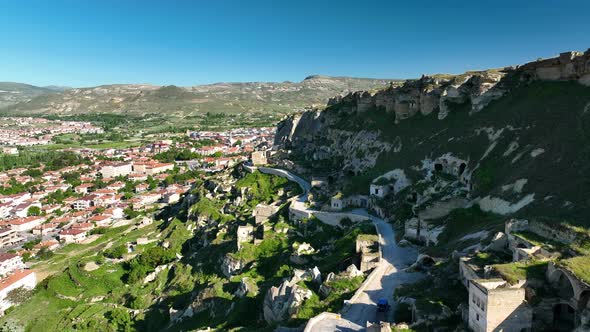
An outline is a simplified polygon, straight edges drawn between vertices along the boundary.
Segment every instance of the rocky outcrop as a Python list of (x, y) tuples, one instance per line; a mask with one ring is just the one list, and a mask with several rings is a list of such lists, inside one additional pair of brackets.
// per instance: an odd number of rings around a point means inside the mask
[[(328, 101), (328, 108), (336, 110), (340, 113), (364, 113), (376, 108), (380, 108), (395, 114), (395, 123), (419, 114), (426, 115), (436, 112), (439, 119), (443, 119), (457, 107), (475, 112), (480, 111), (493, 100), (502, 96), (518, 82), (540, 80), (576, 80), (585, 85), (590, 85), (590, 49), (585, 52), (565, 52), (554, 58), (538, 60), (516, 67), (509, 67), (493, 70), (467, 72), (460, 75), (440, 75), (424, 76), (416, 80), (409, 80), (402, 83), (391, 84), (389, 88), (379, 91), (374, 94), (367, 91), (359, 91), (332, 98)], [(285, 118), (279, 124), (274, 144), (288, 148), (298, 140), (311, 140), (315, 134), (321, 132), (330, 121), (322, 111), (312, 110)]]
[(235, 275), (239, 273), (244, 267), (244, 263), (240, 260), (236, 259), (230, 255), (226, 255), (223, 260), (221, 268), (224, 275), (229, 278), (233, 275)]
[(271, 287), (266, 294), (264, 301), (263, 312), (265, 320), (270, 324), (284, 321), (289, 317), (297, 312), (298, 309), (305, 300), (310, 298), (313, 294), (311, 290), (300, 287), (296, 284), (292, 284), (287, 279), (278, 287)]
[(364, 274), (353, 264), (351, 264), (351, 265), (347, 267), (344, 273), (349, 278), (353, 278), (358, 276), (362, 276)]
[(314, 267), (313, 269), (302, 270), (294, 269), (293, 276), (290, 280), (284, 280), (278, 287), (274, 286), (268, 290), (264, 300), (263, 313), (265, 320), (269, 323), (275, 323), (283, 321), (295, 314), (302, 303), (313, 295), (312, 291), (298, 285), (299, 281), (309, 280), (319, 285), (322, 281), (321, 274), (318, 268)]
[(590, 85), (590, 48), (585, 52), (566, 52), (562, 53), (557, 57), (547, 59), (543, 59), (520, 66), (517, 69), (527, 75), (527, 78), (539, 80), (578, 80), (581, 84)]
[(247, 278), (245, 276), (243, 279), (242, 277), (240, 284), (234, 294), (236, 296), (241, 298), (251, 293), (252, 295), (256, 295), (257, 291), (256, 287), (252, 284), (254, 283)]

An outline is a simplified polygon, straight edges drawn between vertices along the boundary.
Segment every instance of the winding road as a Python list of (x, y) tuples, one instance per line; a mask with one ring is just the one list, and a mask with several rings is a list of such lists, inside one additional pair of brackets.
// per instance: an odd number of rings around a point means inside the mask
[[(366, 217), (374, 223), (380, 236), (380, 246), (382, 253), (382, 260), (371, 275), (370, 280), (364, 283), (364, 287), (343, 309), (340, 316), (334, 315), (320, 315), (308, 322), (304, 332), (358, 331), (364, 330), (368, 322), (375, 322), (377, 313), (377, 300), (382, 299), (388, 299), (391, 303), (395, 287), (405, 283), (412, 283), (424, 276), (420, 273), (409, 273), (402, 270), (415, 262), (418, 253), (414, 248), (398, 246), (395, 240), (395, 234), (390, 224), (380, 218), (370, 215), (365, 209), (355, 209), (351, 213)], [(306, 209), (310, 213), (315, 212), (306, 208), (304, 203), (307, 199), (307, 194), (311, 187), (307, 181), (285, 170), (263, 167), (257, 167), (262, 172), (282, 176), (299, 184), (305, 192), (292, 204), (296, 204), (298, 209)]]

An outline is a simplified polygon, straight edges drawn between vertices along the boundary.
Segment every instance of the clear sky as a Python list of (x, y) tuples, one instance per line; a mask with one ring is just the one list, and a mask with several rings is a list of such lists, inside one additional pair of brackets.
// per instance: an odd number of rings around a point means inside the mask
[(41, 85), (55, 84), (77, 87), (116, 83), (172, 84), (185, 86), (223, 81), (298, 81), (311, 74), (388, 78), (409, 78), (431, 73), (455, 73), (521, 63), (569, 50), (585, 50), (590, 48), (590, 0), (526, 0), (349, 1), (295, 0), (249, 1), (211, 0), (206, 1), (92, 0), (0, 0), (0, 81), (13, 81)]

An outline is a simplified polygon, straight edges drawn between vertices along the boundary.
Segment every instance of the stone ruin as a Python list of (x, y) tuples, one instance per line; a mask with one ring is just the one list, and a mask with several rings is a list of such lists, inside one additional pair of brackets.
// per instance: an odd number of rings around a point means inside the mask
[(381, 258), (379, 250), (379, 237), (376, 235), (365, 235), (357, 237), (356, 243), (355, 245), (356, 249), (356, 253), (360, 255), (360, 271), (365, 272), (370, 270), (376, 267), (379, 263)]
[(238, 226), (237, 233), (237, 239), (236, 239), (238, 251), (241, 250), (243, 242), (244, 243), (250, 243), (254, 241), (254, 227), (251, 225), (246, 225), (244, 226)]
[(270, 216), (271, 217), (278, 212), (279, 208), (279, 206), (260, 203), (255, 208), (253, 212), (253, 216), (255, 217), (255, 223), (258, 225), (262, 224), (269, 220)]

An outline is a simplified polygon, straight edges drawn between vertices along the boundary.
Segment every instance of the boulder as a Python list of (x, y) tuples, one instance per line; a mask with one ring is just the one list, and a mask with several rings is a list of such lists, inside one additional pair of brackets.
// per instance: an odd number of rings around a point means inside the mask
[(325, 282), (328, 282), (334, 279), (335, 279), (336, 276), (334, 272), (330, 272), (327, 276), (325, 280)]
[(358, 277), (356, 276), (361, 276), (364, 274), (353, 264), (351, 264), (351, 265), (347, 267), (344, 273), (346, 277), (351, 278)]
[(420, 254), (412, 265), (405, 270), (408, 272), (419, 271), (423, 271), (428, 269), (432, 267), (435, 263), (435, 260), (431, 257), (427, 255), (423, 254)]
[(221, 268), (224, 275), (229, 278), (233, 275), (235, 275), (239, 273), (244, 267), (244, 263), (240, 260), (236, 259), (229, 255), (226, 255), (223, 260)]
[(234, 295), (241, 298), (245, 296), (249, 293), (257, 293), (257, 292), (251, 285), (248, 280), (248, 278), (244, 277), (246, 278), (242, 278), (239, 286)]
[(324, 298), (328, 297), (331, 292), (331, 288), (324, 283), (324, 284), (321, 285), (319, 289), (319, 294)]
[(319, 270), (316, 265), (314, 268), (305, 270), (295, 269), (293, 273), (293, 276), (290, 281), (291, 284), (295, 284), (303, 280), (310, 280), (317, 284), (321, 284), (322, 282), (321, 274)]
[(403, 239), (399, 241), (398, 244), (401, 247), (406, 247), (411, 244), (410, 243), (410, 242), (405, 239)]
[(297, 255), (311, 255), (315, 253), (315, 249), (308, 243), (304, 242), (296, 246), (294, 245), (296, 252)]

